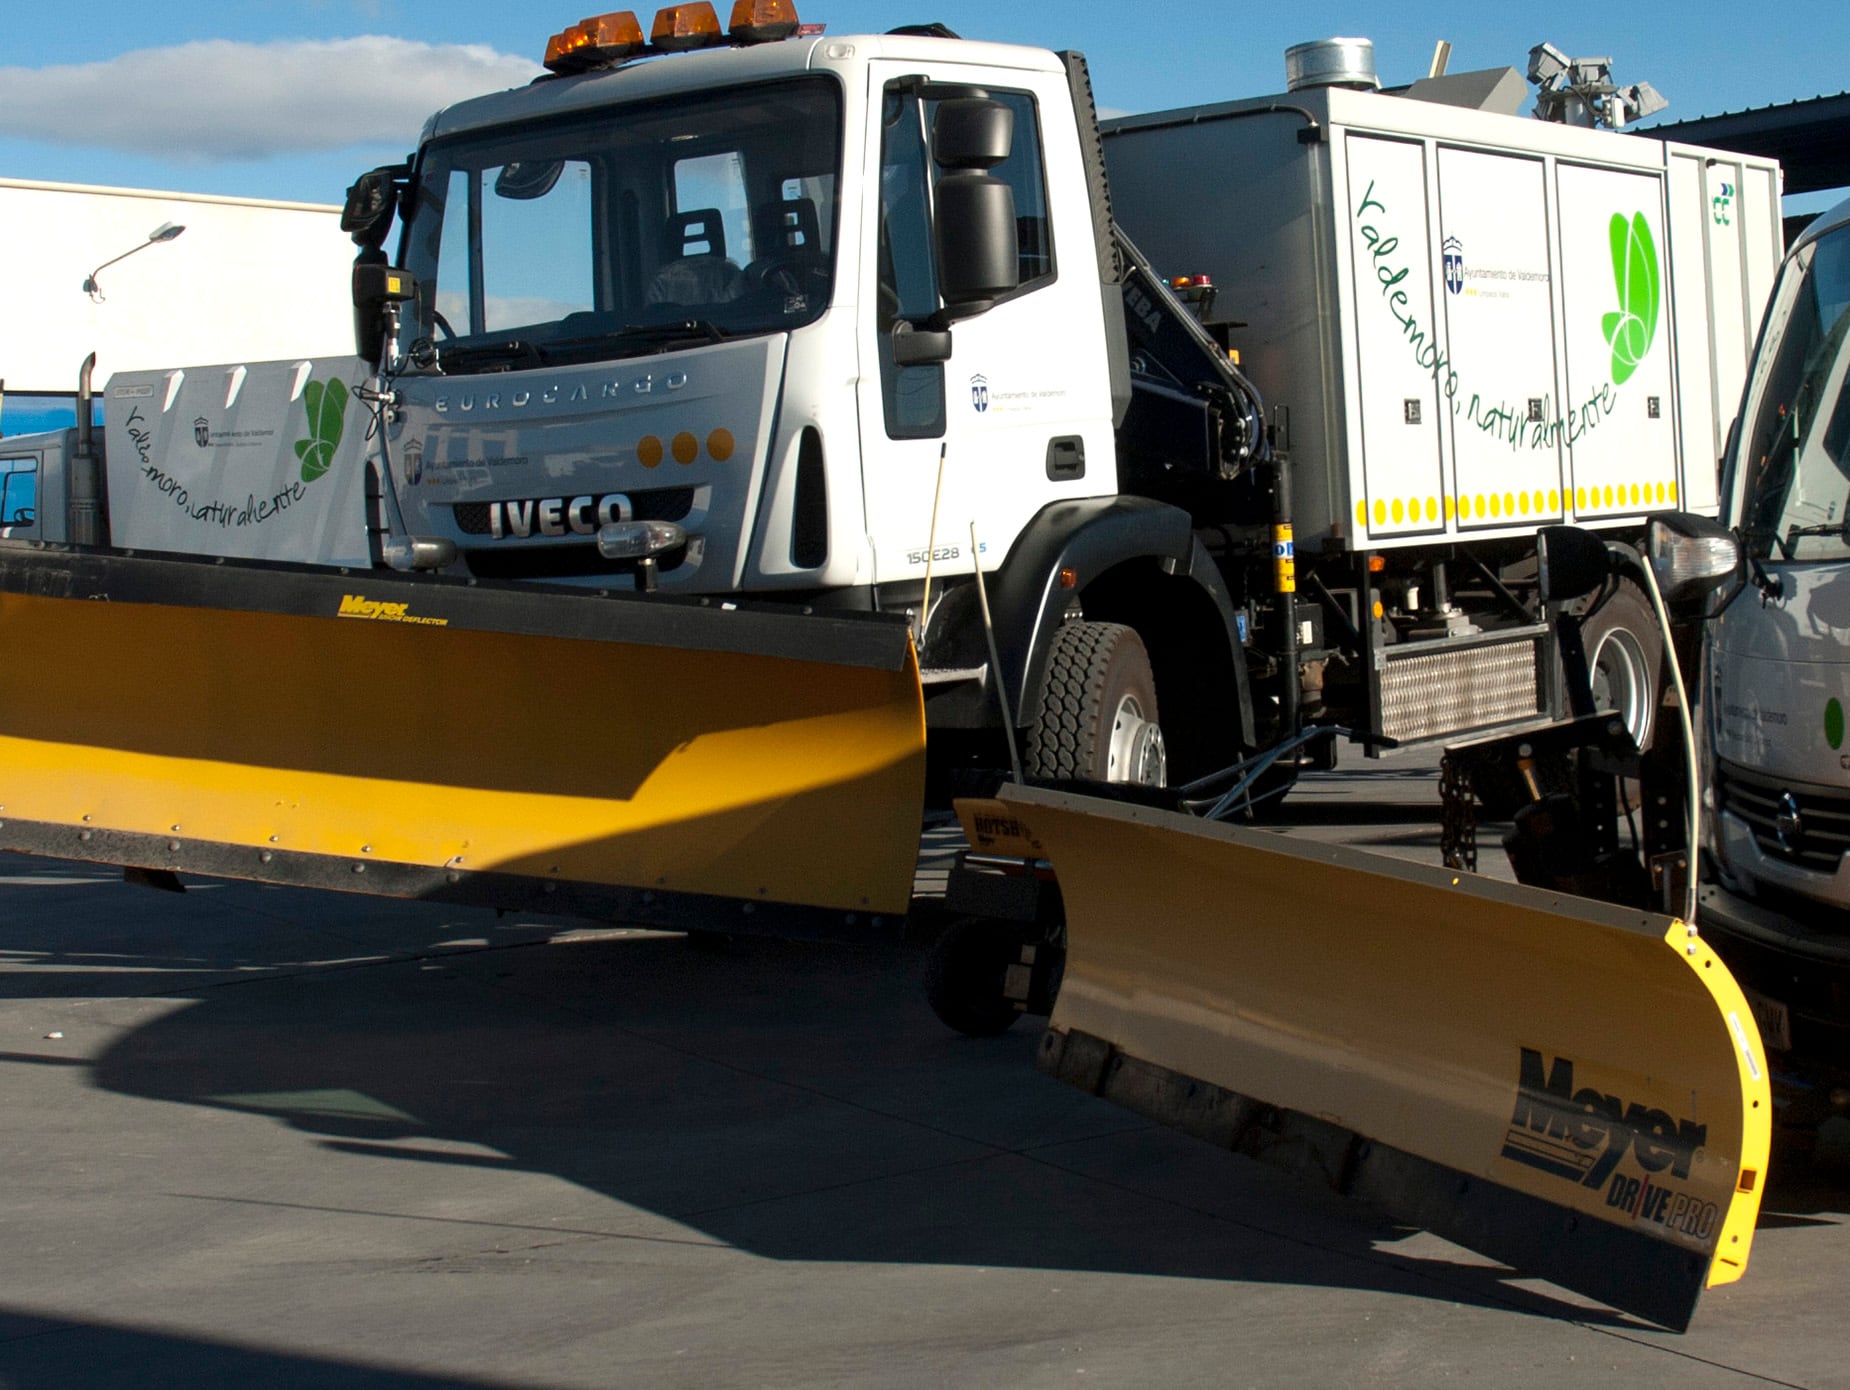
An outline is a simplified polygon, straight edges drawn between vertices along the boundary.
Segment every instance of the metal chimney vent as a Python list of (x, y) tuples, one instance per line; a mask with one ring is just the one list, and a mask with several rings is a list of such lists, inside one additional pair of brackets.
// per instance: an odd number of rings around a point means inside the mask
[(1288, 91), (1295, 91), (1316, 87), (1337, 86), (1376, 90), (1380, 88), (1375, 65), (1372, 40), (1365, 38), (1332, 38), (1295, 45), (1287, 49), (1285, 56)]

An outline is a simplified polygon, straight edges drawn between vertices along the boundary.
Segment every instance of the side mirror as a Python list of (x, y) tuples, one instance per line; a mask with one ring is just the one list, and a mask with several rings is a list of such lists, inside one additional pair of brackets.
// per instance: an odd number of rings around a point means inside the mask
[(932, 153), (935, 164), (948, 171), (938, 180), (935, 192), (934, 233), (940, 294), (946, 320), (985, 312), (997, 297), (1014, 289), (1019, 281), (1018, 237), (1012, 187), (987, 171), (1008, 158), (1012, 144), (1013, 112), (1009, 107), (985, 97), (961, 97), (941, 101), (933, 118)]
[(379, 366), (387, 334), (386, 307), (415, 299), (419, 291), (415, 277), (384, 262), (383, 253), (374, 247), (362, 251), (352, 270), (352, 293), (355, 312), (356, 346), (357, 354), (367, 361)]
[(494, 182), (494, 192), (498, 197), (523, 201), (539, 199), (549, 193), (556, 184), (564, 168), (563, 161), (553, 160), (535, 164), (527, 161), (512, 162), (502, 167)]
[(941, 101), (932, 120), (932, 158), (941, 169), (986, 171), (1008, 159), (1012, 147), (1013, 113), (1011, 108), (991, 99), (979, 97), (958, 97)]
[(1603, 584), (1611, 571), (1612, 562), (1604, 540), (1596, 533), (1575, 526), (1555, 525), (1541, 528), (1537, 534), (1538, 586), (1542, 602), (1550, 604), (1568, 601), (1592, 592)]
[(931, 365), (948, 361), (952, 354), (953, 340), (950, 329), (937, 330), (914, 326), (901, 319), (894, 326), (891, 341), (894, 364), (900, 366)]
[(340, 220), (341, 229), (363, 248), (375, 249), (383, 245), (400, 202), (401, 193), (410, 171), (409, 166), (403, 164), (377, 168), (361, 175), (348, 189)]

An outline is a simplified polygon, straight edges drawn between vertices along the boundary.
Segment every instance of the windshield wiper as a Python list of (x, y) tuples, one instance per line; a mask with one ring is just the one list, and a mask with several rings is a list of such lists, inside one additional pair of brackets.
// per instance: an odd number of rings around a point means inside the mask
[(659, 324), (630, 324), (618, 330), (613, 336), (625, 339), (676, 341), (686, 339), (696, 339), (713, 343), (721, 342), (730, 335), (726, 331), (707, 319), (688, 319)]
[(545, 363), (540, 346), (528, 340), (515, 338), (492, 342), (452, 346), (436, 342), (434, 359), (440, 371), (455, 370), (512, 370), (519, 366), (539, 366)]
[(1794, 559), (1794, 543), (1801, 538), (1817, 536), (1836, 536), (1846, 545), (1850, 545), (1850, 513), (1843, 522), (1793, 526), (1784, 533), (1775, 537), (1786, 559)]
[(604, 332), (543, 341), (537, 345), (542, 360), (551, 363), (583, 356), (588, 349), (608, 348), (619, 344), (631, 352), (665, 344), (689, 341), (719, 343), (730, 335), (710, 320), (698, 319), (655, 324), (627, 324)]
[(440, 341), (434, 342), (434, 356), (419, 360), (421, 366), (433, 360), (439, 372), (511, 371), (521, 367), (542, 366), (573, 360), (589, 360), (597, 355), (596, 351), (620, 344), (633, 352), (662, 344), (688, 341), (719, 343), (731, 335), (710, 320), (692, 319), (655, 324), (630, 324), (597, 333), (550, 339), (509, 338), (497, 341), (450, 345)]

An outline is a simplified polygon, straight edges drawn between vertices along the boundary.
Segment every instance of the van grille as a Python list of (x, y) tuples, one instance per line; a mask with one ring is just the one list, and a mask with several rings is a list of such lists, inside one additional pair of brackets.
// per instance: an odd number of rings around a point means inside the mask
[(1772, 859), (1819, 873), (1835, 873), (1845, 852), (1850, 849), (1850, 792), (1788, 783), (1727, 763), (1717, 768), (1717, 790), (1720, 806), (1749, 826), (1762, 852)]

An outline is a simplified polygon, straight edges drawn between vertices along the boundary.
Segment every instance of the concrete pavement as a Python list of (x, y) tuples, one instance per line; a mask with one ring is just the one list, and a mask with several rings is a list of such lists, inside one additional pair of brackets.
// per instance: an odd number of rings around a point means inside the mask
[[(81, 865), (0, 858), (0, 1390), (139, 1384), (413, 1388), (432, 1386), (986, 1386), (1324, 1384), (1850, 1385), (1839, 1309), (1850, 1264), (1847, 1188), (1777, 1168), (1747, 1279), (1708, 1296), (1681, 1338), (1609, 1313), (1045, 1080), (1033, 1070), (1034, 1026), (988, 1041), (948, 1035), (921, 1001), (918, 952), (742, 940), (709, 950), (672, 936), (225, 883), (159, 895)], [(1302, 832), (1409, 842), (1424, 833), (1412, 812), (1369, 827), (1305, 789)], [(1409, 807), (1422, 799), (1416, 776), (1373, 765)]]

